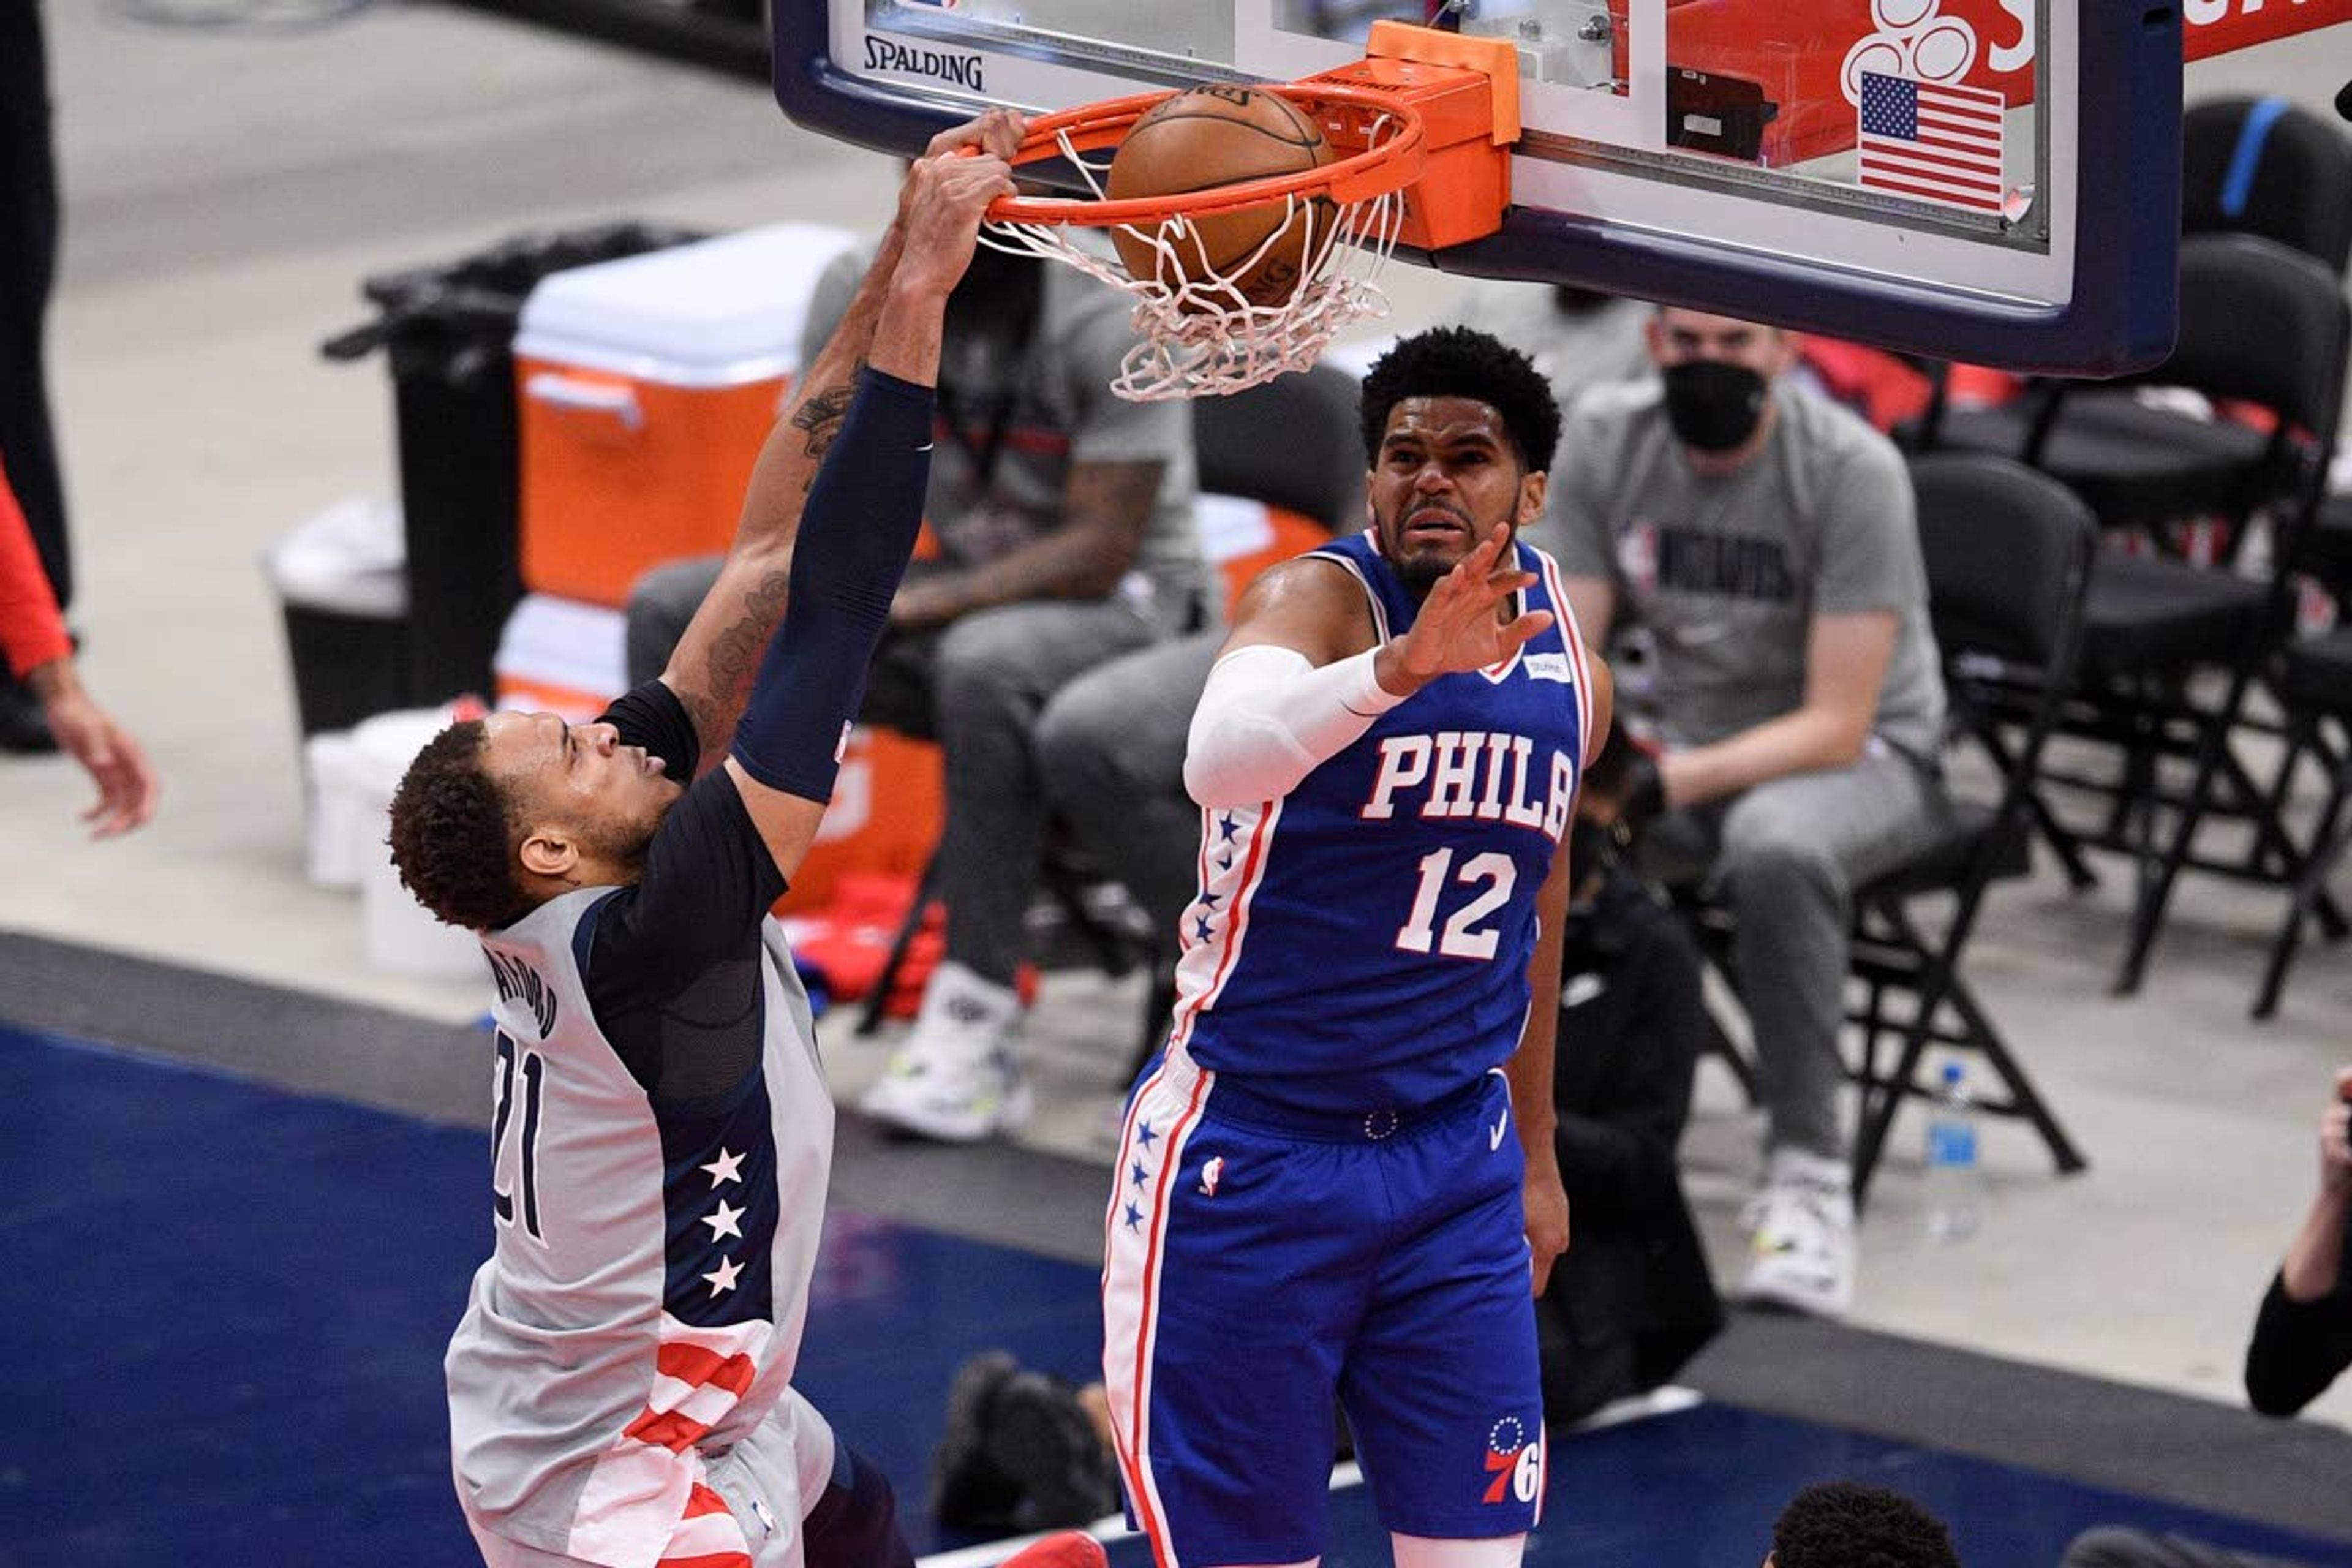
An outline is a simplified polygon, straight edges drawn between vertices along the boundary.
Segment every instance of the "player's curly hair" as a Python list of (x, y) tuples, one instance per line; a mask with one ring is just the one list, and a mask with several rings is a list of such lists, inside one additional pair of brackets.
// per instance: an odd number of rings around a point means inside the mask
[(1774, 1524), (1772, 1558), (1776, 1568), (1960, 1568), (1958, 1557), (1947, 1528), (1913, 1500), (1891, 1490), (1848, 1482), (1812, 1485), (1796, 1495)]
[(1362, 436), (1369, 462), (1377, 465), (1391, 412), (1397, 404), (1412, 397), (1461, 396), (1495, 407), (1525, 471), (1549, 469), (1563, 428), (1561, 415), (1549, 382), (1525, 354), (1487, 333), (1463, 326), (1433, 328), (1401, 341), (1374, 363), (1362, 384), (1360, 406)]
[(529, 900), (515, 877), (512, 816), (506, 795), (484, 763), (487, 730), (479, 720), (450, 724), (421, 750), (399, 784), (392, 800), (390, 841), (393, 862), (404, 885), (436, 917), (450, 924), (477, 929), (500, 927), (527, 911)]

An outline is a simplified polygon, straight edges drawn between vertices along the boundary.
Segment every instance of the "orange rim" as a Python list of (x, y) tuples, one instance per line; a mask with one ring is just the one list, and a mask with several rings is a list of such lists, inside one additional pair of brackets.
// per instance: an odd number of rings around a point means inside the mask
[[(1387, 140), (1360, 153), (1297, 174), (1263, 177), (1179, 195), (1119, 200), (1002, 196), (987, 209), (991, 221), (1055, 226), (1106, 226), (1150, 224), (1174, 216), (1199, 216), (1256, 206), (1300, 195), (1321, 195), (1344, 206), (1399, 191), (1421, 177), (1424, 153), (1424, 126), (1417, 109), (1384, 93), (1344, 84), (1319, 82), (1312, 85), (1255, 84), (1301, 104), (1343, 102), (1395, 119), (1400, 126)], [(1083, 153), (1116, 146), (1145, 114), (1178, 92), (1169, 89), (1097, 102), (1033, 120), (1013, 161), (1016, 165), (1061, 157), (1065, 135), (1072, 151)]]

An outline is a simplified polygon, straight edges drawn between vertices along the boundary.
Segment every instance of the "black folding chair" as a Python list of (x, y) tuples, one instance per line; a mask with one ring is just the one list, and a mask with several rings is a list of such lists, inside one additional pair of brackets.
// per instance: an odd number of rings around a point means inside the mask
[[(1980, 1100), (1981, 1110), (2031, 1121), (2063, 1173), (2083, 1170), (2084, 1161), (1960, 972), (1961, 959), (1992, 884), (2029, 873), (2032, 801), (2041, 759), (2074, 688), (2083, 643), (2084, 595), (2098, 536), (2095, 519), (2080, 499), (2056, 481), (2007, 459), (1968, 453), (1915, 458), (1911, 466), (1934, 624), (1946, 673), (1952, 737), (1963, 742), (2005, 734), (1997, 755), (1999, 789), (1991, 800), (1955, 800), (1943, 835), (1907, 864), (1858, 889), (1850, 970), (1865, 999), (1849, 1016), (1861, 1028), (1862, 1115), (1853, 1154), (1853, 1192), (1862, 1201), (1904, 1098), (1936, 1093), (1919, 1072), (1931, 1044), (1969, 1050), (1982, 1057), (2004, 1092)], [(2021, 689), (2034, 692), (2021, 732), (2002, 724)], [(1921, 920), (1917, 908), (1931, 898), (1949, 900), (1939, 924)]]
[(2289, 746), (2276, 780), (2275, 795), (2283, 805), (2302, 760), (2315, 760), (2326, 779), (2323, 799), (2300, 856), (2285, 914), (2273, 938), (2252, 1013), (2259, 1019), (2273, 1016), (2306, 927), (2316, 922), (2330, 876), (2352, 847), (2352, 821), (2347, 821), (2347, 806), (2352, 805), (2352, 496), (2327, 502), (2295, 563), (2299, 572), (2325, 587), (2335, 601), (2336, 622), (2325, 635), (2287, 640), (2271, 683), (2285, 714)]
[(2314, 256), (2341, 276), (2352, 256), (2352, 140), (2334, 122), (2282, 97), (2234, 97), (2191, 104), (2183, 114), (2183, 234), (2230, 230), (2255, 234)]
[[(2233, 420), (2198, 418), (2136, 402), (2127, 390), (2055, 384), (2040, 391), (2031, 410), (1953, 412), (1943, 423), (1947, 444), (1979, 448), (2016, 444), (2017, 454), (2075, 489), (2109, 530), (2136, 529), (2158, 549), (2143, 555), (2103, 551), (2091, 574), (2082, 688), (2064, 721), (2068, 734), (2114, 748), (2120, 764), (2112, 776), (2048, 770), (2049, 780), (2102, 795), (2109, 805), (2103, 825), (2077, 830), (2038, 797), (2036, 821), (2078, 887), (2095, 880), (2082, 853), (2085, 844), (2129, 853), (2137, 872), (2134, 913), (2116, 990), (2137, 989), (2178, 874), (2184, 867), (2276, 884), (2301, 858), (2279, 823), (2275, 803), (2228, 742), (2243, 720), (2246, 694), (2285, 629), (2293, 600), (2280, 574), (2242, 574), (2224, 561), (2204, 566), (2164, 553), (2168, 521), (2220, 513), (2234, 545), (2258, 509), (2269, 518), (2273, 560), (2290, 560), (2323, 494), (2326, 453), (2339, 417), (2347, 333), (2346, 305), (2335, 275), (2315, 258), (2245, 233), (2207, 233), (2183, 240), (2180, 338), (2171, 359), (2139, 381), (2191, 389), (2213, 400), (2254, 405), (2273, 416), (2270, 431)], [(2221, 858), (2195, 853), (2197, 827), (2208, 815), (2245, 820), (2253, 831), (2243, 855)], [(2185, 790), (2166, 784), (2166, 761), (2187, 761), (2193, 775)], [(2168, 838), (2158, 831), (2158, 811), (2170, 807), (2175, 820)], [(2322, 918), (2340, 924), (2340, 911), (2323, 902)]]

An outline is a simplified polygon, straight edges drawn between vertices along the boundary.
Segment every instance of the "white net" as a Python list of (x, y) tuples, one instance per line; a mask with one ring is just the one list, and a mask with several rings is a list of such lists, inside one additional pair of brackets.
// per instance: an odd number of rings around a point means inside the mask
[[(1148, 276), (1078, 239), (1083, 225), (992, 221), (982, 227), (982, 240), (998, 249), (1035, 255), (1070, 265), (1129, 294), (1139, 339), (1111, 384), (1116, 395), (1136, 402), (1232, 394), (1311, 365), (1339, 333), (1355, 321), (1385, 318), (1390, 305), (1377, 281), (1394, 248), (1403, 216), (1401, 191), (1345, 204), (1301, 194), (1275, 196), (1265, 205), (1282, 213), (1260, 243), (1240, 255), (1214, 262), (1193, 220), (1177, 214), (1150, 225), (1118, 225), (1117, 232), (1147, 247), (1154, 262)], [(1062, 155), (1079, 170), (1100, 200), (1104, 195), (1097, 171), (1079, 157), (1065, 133)], [(1265, 283), (1294, 254), (1299, 258), (1296, 286), (1277, 293)], [(1395, 124), (1384, 120), (1372, 130), (1374, 146), (1394, 132)]]

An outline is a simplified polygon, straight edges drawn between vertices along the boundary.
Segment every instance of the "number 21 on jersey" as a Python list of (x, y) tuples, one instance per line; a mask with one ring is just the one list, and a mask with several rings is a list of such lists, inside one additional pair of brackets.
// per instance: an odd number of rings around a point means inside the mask
[[(497, 1220), (505, 1226), (520, 1225), (534, 1242), (545, 1240), (541, 1230), (537, 1153), (541, 1130), (546, 1065), (542, 1053), (521, 1047), (502, 1029), (497, 1035), (497, 1076), (494, 1092), (493, 1151), (493, 1194)], [(516, 1115), (519, 1087), (521, 1100), (520, 1115)], [(514, 1157), (509, 1161), (509, 1134)]]
[[(1417, 889), (1409, 917), (1397, 934), (1394, 945), (1406, 952), (1491, 962), (1498, 949), (1499, 931), (1479, 924), (1508, 901), (1516, 883), (1517, 865), (1509, 855), (1490, 851), (1469, 857), (1456, 868), (1454, 848), (1434, 849), (1420, 860)], [(1445, 919), (1442, 930), (1436, 926), (1441, 902), (1449, 902), (1448, 890), (1469, 893)]]

